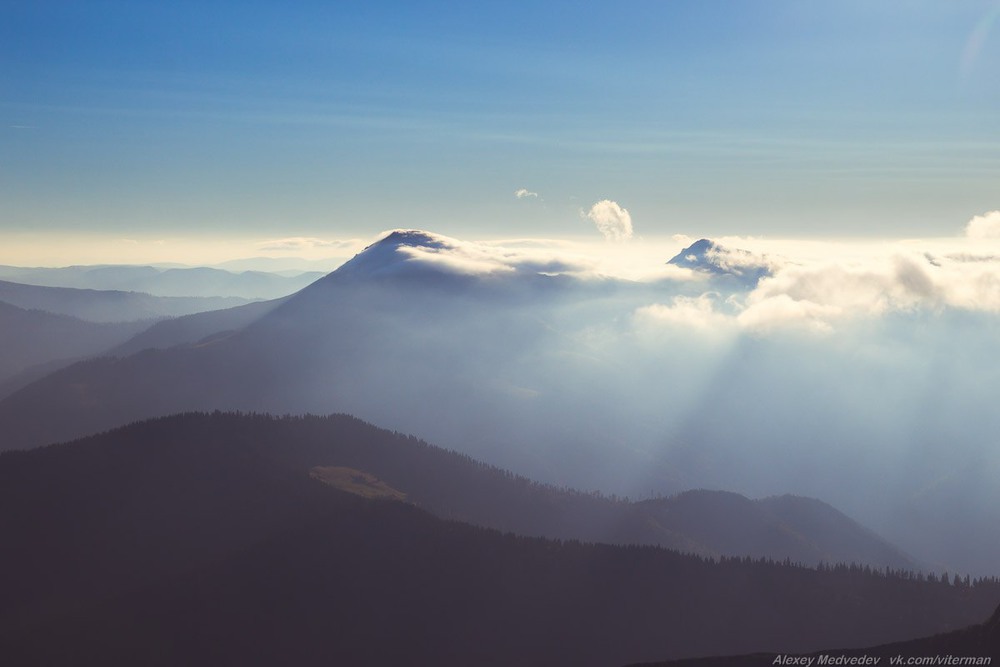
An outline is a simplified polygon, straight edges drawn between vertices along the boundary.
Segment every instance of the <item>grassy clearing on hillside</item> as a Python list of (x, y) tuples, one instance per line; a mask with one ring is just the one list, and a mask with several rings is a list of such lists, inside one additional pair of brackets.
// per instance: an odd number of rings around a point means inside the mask
[(310, 476), (340, 490), (367, 498), (383, 498), (397, 500), (406, 500), (406, 494), (389, 486), (375, 476), (365, 472), (348, 467), (326, 466), (318, 466), (310, 469)]

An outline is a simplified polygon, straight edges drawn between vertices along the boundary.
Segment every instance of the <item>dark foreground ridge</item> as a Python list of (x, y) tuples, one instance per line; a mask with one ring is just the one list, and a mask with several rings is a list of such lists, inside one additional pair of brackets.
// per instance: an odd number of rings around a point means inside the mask
[[(856, 567), (814, 569), (749, 558), (707, 559), (652, 547), (627, 547), (520, 536), (435, 517), (409, 501), (459, 483), (442, 473), (464, 461), (473, 469), (475, 462), (345, 416), (290, 418), (228, 414), (188, 414), (145, 422), (67, 444), (0, 455), (0, 532), (5, 538), (0, 584), (0, 658), (12, 665), (589, 665), (617, 665), (658, 659), (782, 650), (801, 653), (825, 647), (873, 645), (970, 625), (994, 608), (1000, 588), (993, 580), (956, 585)], [(408, 487), (407, 470), (416, 468), (427, 487)]]
[(1000, 606), (988, 621), (962, 629), (914, 640), (883, 645), (862, 649), (837, 649), (797, 655), (768, 653), (675, 660), (663, 662), (634, 664), (628, 667), (753, 667), (760, 665), (864, 665), (922, 664), (927, 665), (990, 665), (993, 658), (1000, 658)]

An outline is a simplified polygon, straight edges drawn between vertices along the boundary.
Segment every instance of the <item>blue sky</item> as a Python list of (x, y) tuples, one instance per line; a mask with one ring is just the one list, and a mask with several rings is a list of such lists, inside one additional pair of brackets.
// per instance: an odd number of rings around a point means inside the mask
[[(579, 212), (606, 198), (629, 209), (637, 236), (752, 234), (776, 237), (939, 236), (958, 234), (970, 217), (1000, 207), (1000, 4), (994, 1), (822, 2), (397, 2), (284, 4), (253, 2), (36, 2), (4, 2), (0, 35), (0, 235), (60, 234), (145, 236), (351, 237), (395, 227), (420, 227), (459, 237), (568, 236), (597, 233)], [(514, 198), (519, 187), (539, 196)]]

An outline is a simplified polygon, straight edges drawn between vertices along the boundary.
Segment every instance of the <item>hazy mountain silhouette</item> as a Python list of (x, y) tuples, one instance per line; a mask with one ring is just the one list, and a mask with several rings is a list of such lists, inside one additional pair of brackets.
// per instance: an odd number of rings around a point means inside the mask
[(246, 299), (234, 297), (163, 297), (130, 291), (116, 291), (37, 286), (5, 281), (0, 281), (0, 301), (26, 309), (40, 310), (56, 314), (67, 315), (91, 322), (122, 322), (170, 317), (230, 307), (246, 303)]
[(0, 396), (6, 395), (3, 388), (13, 378), (39, 365), (47, 365), (51, 371), (55, 362), (66, 365), (81, 357), (107, 352), (112, 347), (125, 341), (149, 326), (149, 322), (107, 323), (89, 322), (65, 315), (59, 315), (37, 310), (27, 310), (0, 301)]
[(111, 355), (118, 357), (125, 356), (148, 349), (162, 349), (189, 343), (196, 343), (208, 337), (240, 330), (272, 310), (282, 303), (283, 299), (256, 302), (221, 310), (215, 310), (172, 318), (157, 322), (110, 351)]
[(20, 283), (40, 286), (136, 292), (165, 297), (237, 297), (243, 299), (274, 299), (292, 294), (325, 274), (315, 271), (305, 271), (290, 275), (251, 270), (235, 271), (206, 267), (165, 268), (135, 265), (98, 265), (51, 268), (29, 268), (0, 266), (0, 279)]
[(341, 264), (343, 260), (332, 258), (317, 260), (311, 260), (296, 256), (269, 257), (265, 256), (254, 256), (221, 262), (210, 266), (232, 272), (258, 271), (290, 277), (312, 274), (317, 279), (328, 273)]
[[(719, 563), (649, 547), (615, 547), (523, 537), (441, 520), (403, 502), (367, 499), (343, 491), (309, 474), (319, 465), (359, 466), (373, 449), (405, 454), (399, 461), (387, 456), (382, 464), (401, 475), (423, 456), (443, 465), (474, 468), (478, 464), (347, 417), (276, 419), (262, 416), (186, 415), (141, 423), (73, 443), (0, 455), (0, 530), (6, 539), (0, 581), (0, 656), (17, 665), (98, 663), (106, 665), (241, 664), (524, 664), (607, 665), (660, 658), (757, 651), (775, 647), (802, 652), (825, 646), (879, 643), (964, 626), (989, 613), (1000, 594), (1000, 583), (982, 581), (956, 586), (858, 567), (810, 569), (751, 559), (725, 559)], [(411, 474), (429, 489), (451, 485), (422, 472)], [(368, 473), (397, 489), (398, 479)], [(505, 475), (479, 465), (497, 480)]]
[(857, 562), (897, 569), (918, 569), (918, 565), (901, 551), (834, 508), (816, 499), (786, 495), (755, 500), (730, 492), (700, 490), (685, 492), (673, 497), (635, 503), (635, 514), (652, 536), (664, 535), (662, 541), (648, 538), (641, 540), (706, 555), (745, 555), (812, 564), (823, 562)]

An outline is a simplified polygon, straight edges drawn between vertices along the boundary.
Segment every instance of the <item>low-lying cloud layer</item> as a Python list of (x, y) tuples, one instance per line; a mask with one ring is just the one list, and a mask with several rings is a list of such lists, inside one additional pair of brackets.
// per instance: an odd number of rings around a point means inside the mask
[[(700, 257), (679, 255), (689, 263), (667, 264), (667, 260), (680, 251), (675, 240), (603, 246), (540, 239), (485, 242), (471, 242), (432, 234), (435, 243), (403, 243), (394, 250), (400, 259), (456, 273), (483, 275), (523, 274), (561, 274), (583, 279), (616, 279), (648, 286), (653, 302), (643, 305), (642, 321), (648, 323), (659, 318), (674, 327), (689, 322), (692, 327), (704, 327), (708, 313), (713, 325), (760, 333), (785, 328), (828, 333), (866, 318), (875, 318), (892, 314), (940, 313), (946, 310), (1000, 313), (1000, 241), (937, 240), (831, 246), (827, 258), (817, 253), (815, 244), (803, 244), (801, 254), (793, 242), (781, 242), (749, 252), (732, 244), (763, 245), (752, 239), (727, 239), (725, 243), (710, 243)], [(625, 211), (612, 202), (599, 202), (593, 217), (618, 220)], [(620, 232), (609, 232), (609, 238), (620, 239)], [(753, 281), (742, 280), (752, 273)]]

